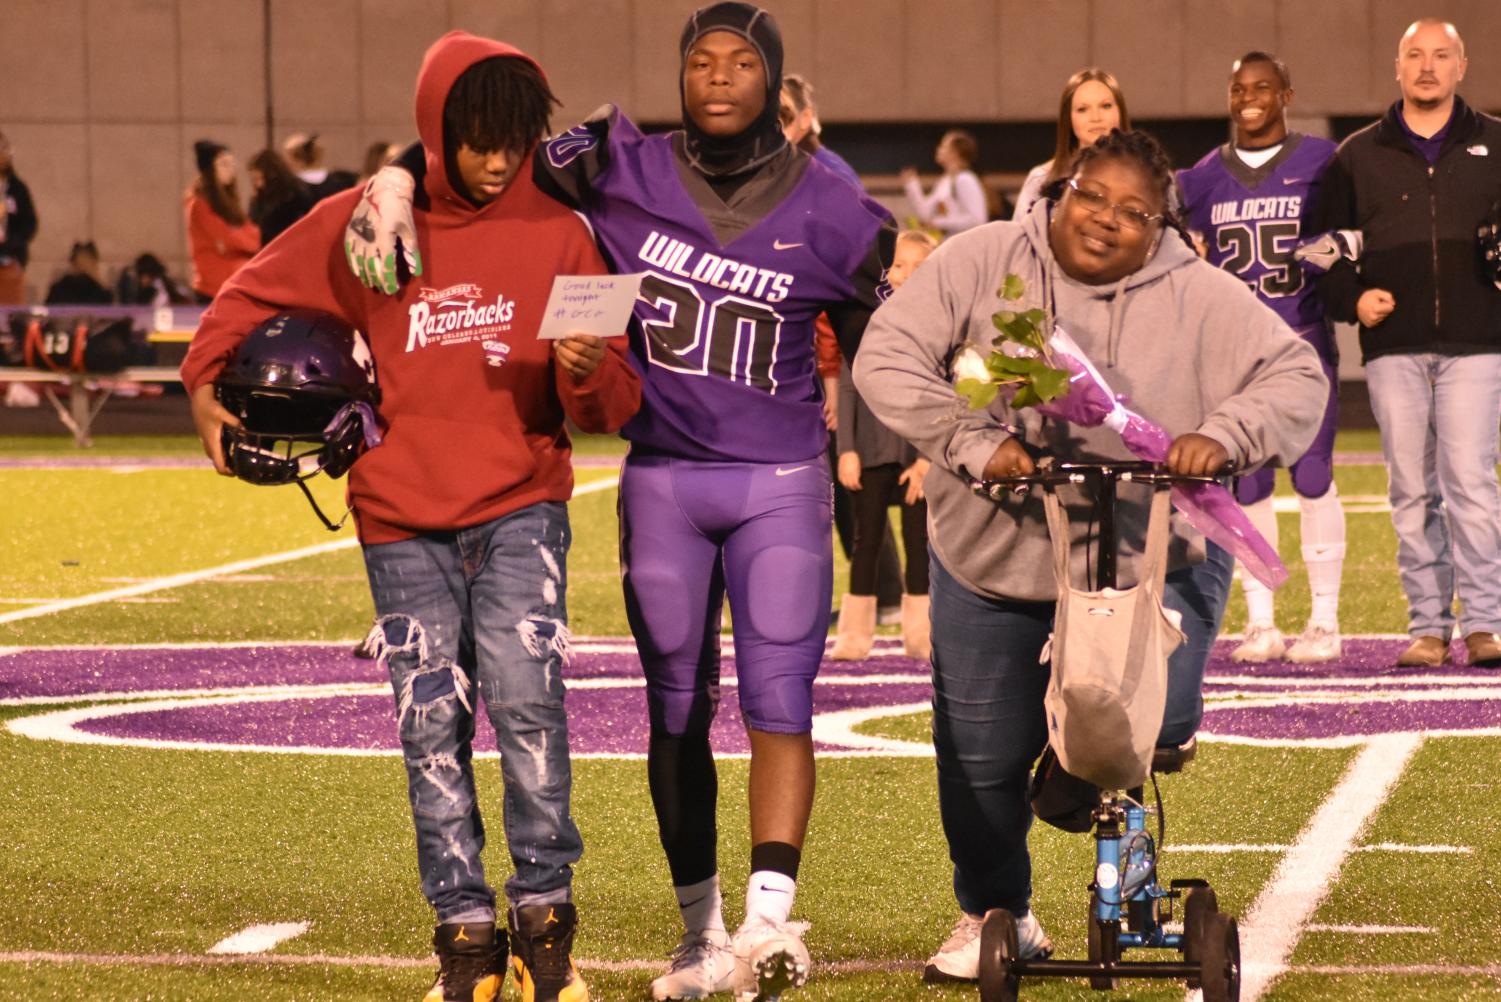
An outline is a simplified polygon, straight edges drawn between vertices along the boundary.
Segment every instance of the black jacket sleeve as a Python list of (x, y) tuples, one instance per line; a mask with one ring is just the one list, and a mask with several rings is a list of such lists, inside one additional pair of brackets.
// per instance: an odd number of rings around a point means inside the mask
[(13, 258), (23, 267), (29, 262), (29, 245), (38, 231), (38, 219), (28, 187), (13, 173), (7, 181), (6, 198), (14, 202), (14, 210), (6, 213), (4, 242), (0, 242), (0, 259)]
[[(1308, 218), (1305, 237), (1343, 229), (1358, 229), (1354, 181), (1343, 156), (1337, 154), (1329, 162), (1323, 175), (1318, 197)], [(1330, 318), (1350, 323), (1356, 322), (1356, 305), (1364, 289), (1356, 263), (1341, 259), (1328, 271), (1314, 279)]]
[(852, 365), (858, 346), (871, 315), (890, 294), (891, 289), (886, 280), (886, 272), (893, 260), (896, 235), (895, 225), (888, 219), (879, 228), (865, 256), (851, 279), (854, 286), (854, 293), (844, 301), (827, 305), (826, 310), (845, 360)]

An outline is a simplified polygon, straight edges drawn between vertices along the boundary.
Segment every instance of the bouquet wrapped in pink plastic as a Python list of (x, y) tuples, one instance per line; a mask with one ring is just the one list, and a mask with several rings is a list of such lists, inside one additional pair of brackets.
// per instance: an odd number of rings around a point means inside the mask
[[(956, 391), (975, 407), (987, 406), (999, 393), (1004, 393), (1013, 407), (1033, 406), (1042, 414), (1085, 427), (1108, 426), (1118, 433), (1130, 454), (1146, 462), (1165, 463), (1173, 439), (1165, 429), (1128, 408), (1069, 335), (1048, 321), (1043, 310), (1002, 311), (992, 319), (1000, 334), (987, 357), (967, 347), (955, 361)], [(1232, 553), (1255, 578), (1272, 589), (1280, 586), (1289, 576), (1274, 548), (1257, 532), (1227, 489), (1218, 483), (1178, 485), (1172, 488), (1172, 504), (1207, 538)], [(1025, 286), (1017, 275), (1008, 275), (999, 295), (1006, 301), (1021, 300)]]
[[(1132, 411), (1113, 391), (1070, 336), (1056, 326), (1048, 339), (1053, 364), (1070, 372), (1068, 391), (1036, 407), (1040, 413), (1086, 427), (1106, 425), (1119, 433), (1126, 448), (1141, 461), (1164, 463), (1173, 439), (1161, 426)], [(1183, 484), (1172, 488), (1172, 503), (1198, 531), (1239, 559), (1248, 573), (1270, 588), (1278, 588), (1289, 575), (1274, 548), (1257, 532), (1231, 494), (1221, 483)]]

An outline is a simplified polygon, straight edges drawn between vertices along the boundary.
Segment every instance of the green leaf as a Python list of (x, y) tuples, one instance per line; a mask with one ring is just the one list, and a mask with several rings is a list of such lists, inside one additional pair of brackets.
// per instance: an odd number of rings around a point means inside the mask
[(1026, 315), (1016, 315), (1010, 322), (998, 325), (1004, 334), (1009, 340), (1039, 352), (1041, 351), (1045, 340), (1041, 331)]
[(966, 398), (971, 408), (976, 409), (987, 407), (995, 398), (999, 389), (998, 385), (994, 383), (986, 383), (973, 379), (961, 379), (956, 385), (956, 392), (962, 397)]
[(1041, 308), (1033, 308), (1022, 314), (1034, 327), (1040, 330), (1044, 327), (1046, 320), (1046, 314)]
[(1031, 385), (1043, 402), (1050, 401), (1062, 395), (1068, 391), (1070, 379), (1070, 374), (1067, 370), (1044, 366), (1033, 375)]
[(1012, 301), (1021, 299), (1025, 293), (1026, 287), (1022, 278), (1012, 272), (1006, 276), (1000, 292), (1000, 297), (1005, 300)]
[(1040, 368), (1045, 368), (1044, 363), (1037, 359), (1024, 356), (1014, 356), (997, 353), (993, 353), (987, 360), (987, 366), (993, 374), (999, 377), (1010, 375), (1015, 376), (1030, 377)]
[(1031, 385), (1023, 385), (1013, 396), (1011, 403), (1014, 408), (1019, 408), (1038, 405), (1042, 401)]

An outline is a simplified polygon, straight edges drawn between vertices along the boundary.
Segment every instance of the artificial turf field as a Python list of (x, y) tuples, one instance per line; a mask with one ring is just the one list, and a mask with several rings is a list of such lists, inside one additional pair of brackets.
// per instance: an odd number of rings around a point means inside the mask
[[(61, 439), (0, 439), (0, 478), (6, 559), (0, 563), (0, 771), (8, 788), (0, 822), (0, 999), (414, 999), (430, 984), (430, 914), (417, 889), (403, 768), (391, 749), (391, 709), (379, 670), (347, 653), (369, 625), (370, 602), (352, 533), (327, 534), (295, 490), (255, 488), (212, 475), (189, 439), (106, 439), (82, 455)], [(1338, 475), (1351, 535), (1341, 612), (1345, 634), (1367, 636), (1336, 669), (1211, 667), (1205, 742), (1191, 770), (1163, 781), (1169, 815), (1163, 877), (1207, 877), (1241, 923), (1247, 999), (1501, 999), (1501, 780), (1501, 675), (1456, 668), (1426, 675), (1381, 668), (1405, 622), (1380, 465), (1345, 464)], [(819, 689), (820, 784), (795, 915), (810, 920), (815, 979), (795, 997), (808, 1000), (975, 999), (974, 990), (922, 986), (919, 967), (955, 919), (926, 738), (923, 667), (886, 647), (866, 665), (829, 667)], [(642, 999), (676, 937), (676, 916), (638, 758), (645, 700), (636, 682), (616, 572), (612, 441), (585, 441), (579, 450), (603, 464), (580, 469), (569, 572), (571, 622), (580, 640), (570, 697), (576, 748), (574, 809), (587, 846), (575, 885), (583, 922), (576, 948), (595, 999)], [(1091, 844), (1038, 825), (1033, 836), (1036, 911), (1064, 957), (1083, 956)], [(727, 919), (737, 921), (745, 875), (744, 759), (721, 760), (721, 840)], [(1105, 997), (1076, 982), (1025, 981), (1023, 999), (1183, 999), (1183, 988), (1135, 981)], [(210, 953), (235, 932), (278, 922), (307, 927), (262, 953)], [(507, 866), (498, 822), (499, 772), (488, 758), (476, 768), (493, 835), (486, 857), (497, 880)], [(1283, 630), (1296, 633), (1307, 611), (1306, 586), (1297, 559), (1278, 606)], [(731, 754), (743, 746), (729, 699), (715, 741)], [(1297, 554), (1297, 514), (1281, 515), (1282, 553)], [(1372, 453), (1374, 435), (1342, 435), (1343, 453)], [(1237, 588), (1225, 629), (1244, 625)], [(340, 486), (322, 483), (319, 497), (336, 504)]]

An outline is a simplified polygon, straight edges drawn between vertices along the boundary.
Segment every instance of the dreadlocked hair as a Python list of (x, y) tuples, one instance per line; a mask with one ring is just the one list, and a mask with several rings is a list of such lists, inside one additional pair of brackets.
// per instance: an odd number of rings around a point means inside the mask
[(445, 154), (450, 163), (460, 146), (467, 146), (475, 152), (488, 153), (502, 150), (527, 152), (548, 133), (552, 108), (560, 104), (540, 70), (529, 60), (520, 57), (496, 56), (477, 62), (460, 75), (449, 92), (444, 105), (443, 118)]
[(1079, 151), (1068, 176), (1053, 181), (1043, 189), (1044, 196), (1055, 202), (1061, 197), (1068, 182), (1093, 161), (1123, 160), (1135, 163), (1153, 182), (1162, 201), (1164, 222), (1192, 246), (1192, 241), (1178, 211), (1181, 201), (1176, 184), (1175, 175), (1169, 156), (1157, 140), (1146, 131), (1113, 129), (1093, 144)]

